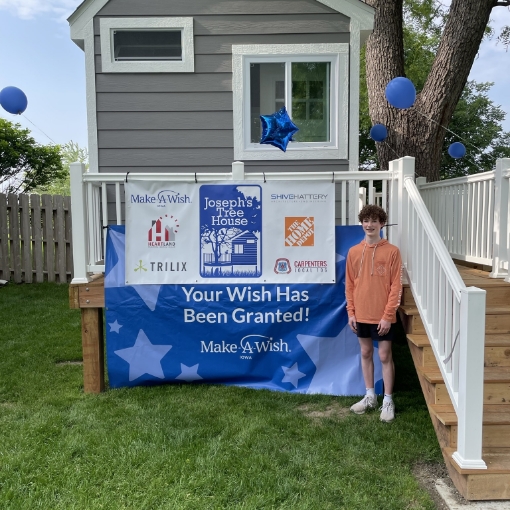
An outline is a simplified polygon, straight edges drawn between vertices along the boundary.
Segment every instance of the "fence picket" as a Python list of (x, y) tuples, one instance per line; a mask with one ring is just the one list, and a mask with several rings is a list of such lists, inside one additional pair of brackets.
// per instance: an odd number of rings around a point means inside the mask
[(41, 199), (40, 195), (32, 194), (30, 197), (32, 221), (32, 252), (34, 261), (35, 275), (35, 281), (39, 283), (44, 281), (43, 258), (43, 244), (42, 227), (41, 204)]
[(24, 278), (24, 282), (28, 283), (32, 283), (33, 279), (32, 257), (31, 246), (30, 215), (29, 195), (19, 195), (19, 203), (21, 234), (22, 271)]
[(9, 234), (9, 244), (10, 248), (11, 264), (13, 268), (14, 278), (14, 283), (21, 283), (22, 281), (21, 263), (20, 242), (19, 211), (17, 195), (13, 194), (8, 194)]
[(48, 281), (55, 281), (55, 263), (53, 221), (53, 200), (51, 195), (42, 195), (43, 221), (43, 241), (45, 265), (48, 278)]
[(9, 256), (8, 237), (7, 208), (7, 198), (5, 194), (0, 194), (0, 279), (9, 280), (10, 278)]
[(62, 196), (54, 196), (54, 206), (56, 210), (54, 216), (54, 236), (56, 243), (55, 251), (56, 257), (56, 266), (58, 273), (58, 280), (61, 284), (67, 281), (66, 268), (65, 261), (66, 263), (66, 249), (65, 236), (64, 213), (64, 201)]
[(71, 206), (71, 197), (67, 196), (64, 199), (64, 211), (65, 231), (66, 259), (66, 275), (72, 276), (73, 261), (72, 252), (72, 229)]

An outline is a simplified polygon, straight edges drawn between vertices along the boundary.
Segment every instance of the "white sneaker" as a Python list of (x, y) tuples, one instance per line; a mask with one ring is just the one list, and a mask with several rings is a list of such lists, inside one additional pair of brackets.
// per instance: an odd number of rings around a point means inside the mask
[(393, 401), (389, 401), (391, 402), (383, 402), (383, 404), (380, 409), (381, 411), (380, 419), (382, 422), (389, 423), (393, 421), (395, 416), (395, 406)]
[(349, 409), (356, 414), (364, 414), (368, 410), (375, 410), (378, 404), (376, 396), (365, 395), (365, 397), (360, 401), (354, 404)]

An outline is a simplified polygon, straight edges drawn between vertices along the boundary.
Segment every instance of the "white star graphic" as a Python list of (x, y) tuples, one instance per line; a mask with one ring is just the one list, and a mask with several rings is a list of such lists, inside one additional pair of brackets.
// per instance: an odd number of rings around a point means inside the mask
[[(306, 392), (312, 394), (319, 393), (337, 395), (361, 395), (365, 393), (365, 385), (361, 368), (361, 359), (359, 343), (355, 334), (350, 329), (347, 324), (336, 337), (322, 337), (298, 334), (297, 339), (316, 367), (316, 371)], [(377, 347), (374, 351), (375, 382), (382, 380), (382, 370)]]
[(285, 374), (281, 382), (289, 382), (296, 388), (298, 387), (299, 379), (300, 379), (306, 376), (306, 374), (299, 371), (298, 368), (298, 364), (297, 362), (290, 367), (281, 366)]
[(161, 364), (161, 360), (173, 346), (169, 345), (156, 345), (152, 344), (142, 329), (140, 331), (133, 347), (117, 350), (113, 352), (117, 355), (129, 363), (129, 381), (133, 381), (146, 373), (164, 380), (164, 374)]
[(176, 379), (185, 381), (190, 382), (203, 379), (198, 373), (198, 368), (199, 364), (189, 367), (181, 363), (181, 373)]
[(116, 319), (114, 323), (109, 323), (110, 328), (110, 332), (114, 332), (118, 333), (120, 332), (120, 328), (123, 327), (123, 326), (119, 324), (117, 320)]

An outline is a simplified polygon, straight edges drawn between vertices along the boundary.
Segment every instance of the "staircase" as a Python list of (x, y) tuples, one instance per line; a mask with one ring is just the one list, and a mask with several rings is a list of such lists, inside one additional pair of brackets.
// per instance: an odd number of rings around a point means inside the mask
[(484, 372), (484, 395), (482, 445), (482, 457), (487, 466), (486, 470), (461, 469), (452, 458), (457, 446), (457, 416), (451, 401), (409, 286), (404, 286), (402, 301), (400, 311), (414, 363), (450, 477), (461, 494), (468, 500), (491, 500), (510, 499), (510, 284), (503, 281), (489, 278), (489, 273), (483, 271), (462, 266), (456, 266), (461, 276), (467, 286), (473, 286), (486, 290), (486, 310)]

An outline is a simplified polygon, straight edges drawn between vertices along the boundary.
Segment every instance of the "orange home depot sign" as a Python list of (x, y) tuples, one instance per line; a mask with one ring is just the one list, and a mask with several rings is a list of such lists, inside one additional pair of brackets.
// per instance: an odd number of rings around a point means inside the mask
[(306, 217), (285, 217), (285, 232), (286, 236), (284, 245), (293, 247), (294, 246), (299, 247), (310, 246), (314, 246), (314, 216), (308, 216)]

